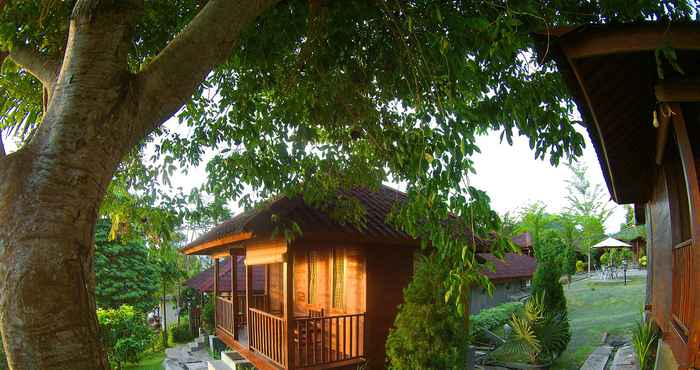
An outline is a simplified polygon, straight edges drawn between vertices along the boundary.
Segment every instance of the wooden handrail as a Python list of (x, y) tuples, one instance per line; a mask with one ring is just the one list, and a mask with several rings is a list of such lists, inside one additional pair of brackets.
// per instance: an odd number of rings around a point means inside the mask
[(674, 247), (674, 249), (677, 249), (691, 246), (693, 242), (693, 240), (692, 238), (677, 244)]
[(272, 318), (277, 320), (281, 320), (284, 321), (284, 319), (283, 318), (276, 315), (271, 314), (261, 310), (253, 308), (249, 308), (250, 311), (258, 314), (264, 316)]
[(282, 367), (286, 367), (285, 360), (285, 347), (284, 342), (286, 339), (286, 324), (284, 318), (270, 314), (254, 308), (248, 308), (249, 318), (248, 328), (249, 336), (249, 344), (251, 349), (259, 353), (274, 363)]
[(294, 342), (291, 348), (295, 351), (294, 358), (296, 367), (310, 367), (321, 366), (338, 362), (359, 361), (365, 357), (366, 313), (356, 313), (354, 314), (337, 315), (318, 317), (305, 317), (295, 318), (292, 327), (294, 331)]
[(234, 305), (232, 301), (228, 299), (221, 297), (217, 297), (216, 301), (215, 320), (216, 327), (224, 330), (233, 336), (235, 334), (236, 330), (234, 323)]
[(672, 317), (687, 339), (688, 333), (688, 327), (692, 320), (692, 311), (694, 303), (692, 301), (694, 288), (693, 283), (694, 265), (693, 267), (694, 248), (688, 248), (693, 244), (691, 239), (691, 243), (685, 244), (688, 242), (680, 243), (672, 252), (672, 300), (671, 311)]

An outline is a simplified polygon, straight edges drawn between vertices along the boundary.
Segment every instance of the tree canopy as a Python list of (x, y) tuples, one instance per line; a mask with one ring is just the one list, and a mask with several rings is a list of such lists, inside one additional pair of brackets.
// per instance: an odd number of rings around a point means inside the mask
[[(469, 176), (474, 170), (470, 156), (479, 151), (474, 137), (492, 129), (509, 143), (514, 135), (526, 135), (535, 156), (555, 163), (581, 154), (584, 140), (574, 127), (572, 102), (553, 64), (538, 61), (530, 35), (560, 25), (651, 20), (689, 20), (694, 10), (686, 1), (585, 2), (567, 1), (442, 1), (208, 0), (1, 0), (0, 15), (0, 129), (19, 138), (21, 149), (7, 155), (0, 149), (0, 268), (9, 273), (0, 290), (11, 295), (23, 289), (28, 274), (35, 273), (61, 287), (54, 294), (38, 297), (29, 308), (19, 310), (18, 303), (1, 296), (3, 338), (7, 341), (10, 364), (25, 369), (54, 357), (44, 349), (46, 333), (23, 331), (23, 324), (7, 325), (8, 310), (21, 322), (38, 322), (40, 309), (52, 309), (69, 326), (80, 326), (74, 333), (73, 357), (65, 356), (76, 369), (106, 368), (106, 361), (93, 362), (100, 352), (99, 344), (91, 338), (97, 328), (89, 293), (74, 307), (66, 305), (60, 292), (89, 288), (85, 274), (91, 258), (92, 233), (100, 205), (103, 211), (129, 209), (110, 202), (127, 192), (148, 203), (181, 211), (183, 202), (204, 204), (201, 194), (173, 194), (162, 189), (175, 169), (207, 163), (208, 183), (199, 191), (213, 196), (215, 205), (239, 198), (245, 205), (272, 195), (303, 195), (309, 203), (324, 204), (342, 186), (375, 187), (388, 180), (407, 184), (409, 202), (395, 214), (391, 222), (436, 247), (444, 258), (462, 257), (449, 281), (455, 302), (460, 302), (465, 282), (471, 282), (472, 239), (452, 232), (453, 227), (499, 226), (484, 193), (469, 186)], [(361, 224), (363, 210), (350, 202), (341, 203), (348, 219)], [(162, 126), (174, 114), (179, 123)], [(54, 360), (47, 368), (69, 366)], [(3, 258), (4, 243), (13, 254)], [(92, 314), (93, 320), (78, 319)]]
[(106, 309), (116, 309), (123, 305), (128, 305), (144, 313), (149, 311), (157, 306), (156, 294), (159, 287), (158, 271), (157, 266), (149, 257), (149, 251), (144, 242), (136, 240), (110, 239), (111, 223), (105, 219), (98, 220), (96, 235), (95, 264), (96, 284), (96, 298), (98, 307)]

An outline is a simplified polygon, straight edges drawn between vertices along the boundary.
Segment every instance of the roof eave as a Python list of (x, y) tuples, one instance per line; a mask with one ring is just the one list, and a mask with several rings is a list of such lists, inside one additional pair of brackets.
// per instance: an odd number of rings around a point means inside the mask
[(189, 245), (179, 251), (186, 255), (210, 255), (222, 247), (254, 238), (254, 233), (245, 231), (237, 233), (230, 234), (220, 238), (199, 244)]

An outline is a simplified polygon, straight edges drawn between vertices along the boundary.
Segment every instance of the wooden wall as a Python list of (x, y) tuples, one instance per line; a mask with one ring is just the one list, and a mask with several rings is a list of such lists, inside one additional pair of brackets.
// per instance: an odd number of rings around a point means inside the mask
[(390, 329), (393, 325), (399, 306), (403, 301), (403, 289), (408, 286), (413, 274), (415, 247), (382, 245), (367, 246), (367, 309), (368, 331), (367, 337), (368, 359), (368, 369), (385, 369), (385, 343)]
[[(697, 365), (700, 361), (697, 357), (700, 331), (700, 319), (697, 314), (700, 310), (695, 306), (700, 298), (698, 289), (700, 277), (700, 271), (691, 268), (683, 275), (680, 265), (698, 265), (700, 257), (697, 251), (700, 240), (700, 227), (697, 213), (700, 208), (700, 198), (697, 175), (695, 165), (698, 149), (693, 152), (691, 145), (695, 146), (700, 135), (688, 136), (684, 122), (677, 119), (683, 116), (679, 114), (673, 117), (674, 125), (669, 136), (662, 165), (659, 169), (652, 196), (647, 206), (648, 222), (650, 230), (648, 252), (651, 259), (650, 273), (654, 275), (647, 280), (651, 283), (651, 296), (647, 300), (651, 305), (651, 315), (662, 330), (664, 342), (673, 350), (674, 359), (682, 369), (691, 367), (694, 360)], [(686, 324), (690, 335), (686, 338), (672, 318), (674, 295), (679, 295), (685, 292), (678, 307), (680, 317), (691, 317)], [(678, 265), (674, 265), (674, 250), (678, 252), (686, 240), (691, 240), (687, 250), (693, 261), (677, 260)], [(690, 280), (684, 289), (680, 282)], [(674, 269), (678, 274), (674, 285)], [(673, 110), (680, 113), (679, 108)], [(695, 126), (690, 130), (698, 130)]]
[(283, 310), (283, 264), (281, 263), (274, 263), (267, 266), (269, 272), (268, 281), (269, 307), (270, 312), (276, 314), (281, 314)]
[(669, 196), (665, 174), (663, 170), (657, 179), (652, 198), (648, 205), (650, 218), (647, 222), (651, 225), (650, 246), (649, 250), (652, 263), (651, 270), (654, 274), (652, 281), (652, 290), (653, 294), (651, 298), (652, 314), (662, 330), (667, 331), (672, 299), (671, 291), (672, 281), (672, 241)]
[[(304, 242), (296, 244), (293, 249), (294, 253), (294, 290), (295, 310), (296, 316), (306, 316), (310, 310), (324, 310), (326, 315), (358, 313), (365, 312), (366, 308), (366, 280), (364, 247), (327, 243), (312, 243)], [(344, 291), (345, 309), (332, 308), (332, 254), (334, 248), (345, 257)], [(309, 303), (308, 278), (309, 267), (308, 262), (308, 253), (315, 253), (317, 257), (318, 280), (316, 282), (316, 303)]]

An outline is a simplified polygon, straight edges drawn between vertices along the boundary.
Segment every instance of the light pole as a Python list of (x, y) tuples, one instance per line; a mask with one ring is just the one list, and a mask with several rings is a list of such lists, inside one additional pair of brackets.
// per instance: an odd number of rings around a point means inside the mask
[(627, 266), (627, 259), (625, 258), (622, 263), (623, 268), (624, 284), (625, 286), (627, 282), (626, 276)]

